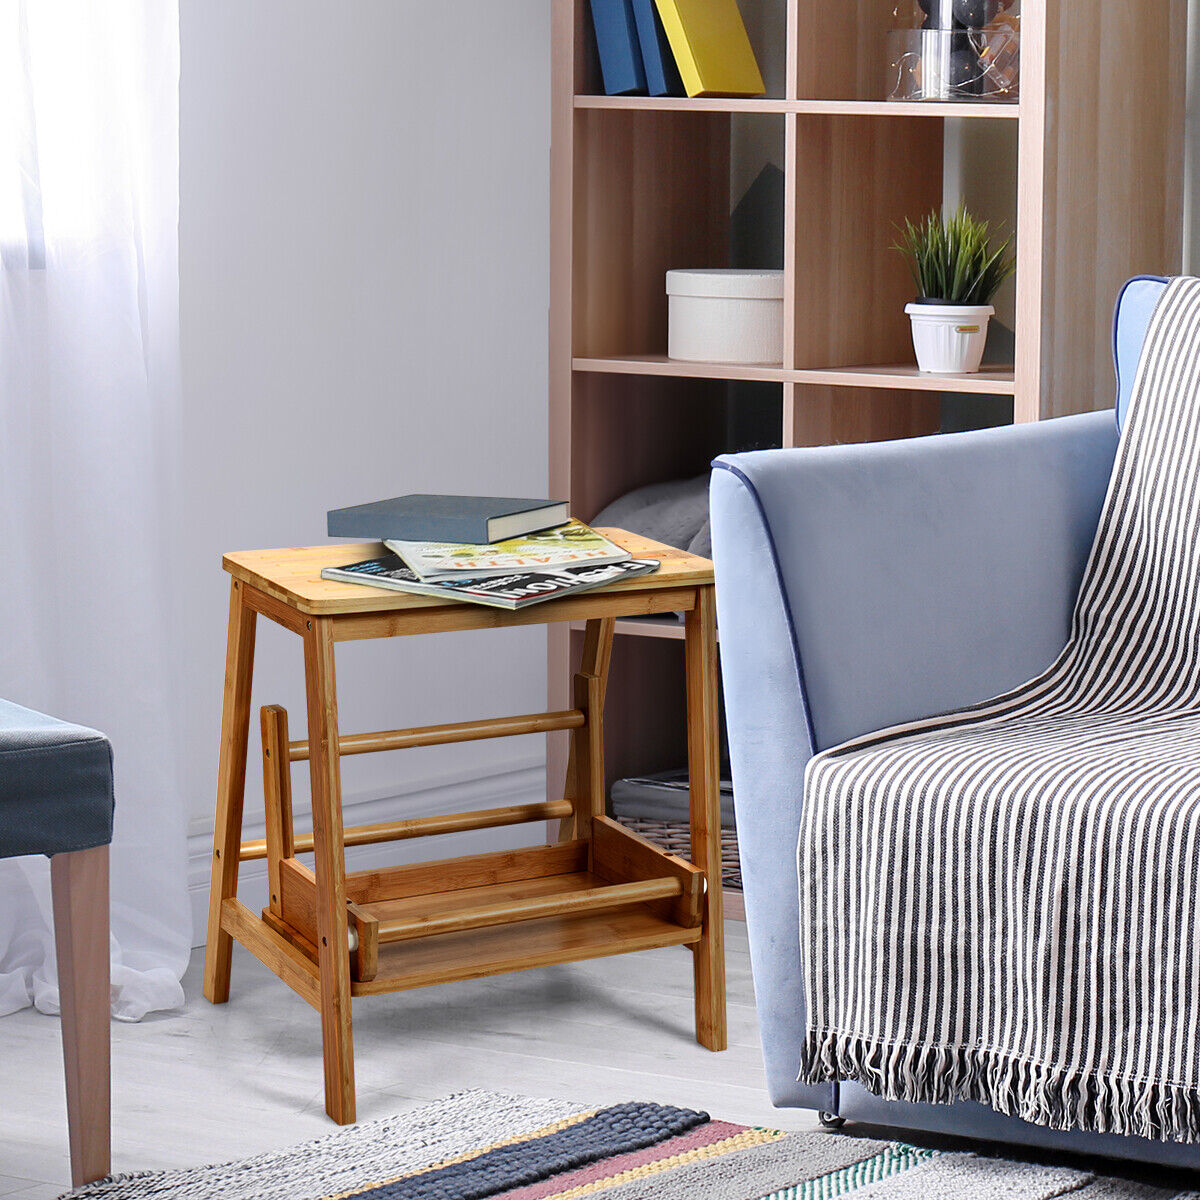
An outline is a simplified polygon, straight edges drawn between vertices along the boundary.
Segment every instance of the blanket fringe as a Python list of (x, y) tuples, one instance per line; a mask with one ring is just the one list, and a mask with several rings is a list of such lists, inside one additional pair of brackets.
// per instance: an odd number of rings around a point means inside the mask
[(1174, 1084), (1052, 1068), (979, 1047), (952, 1047), (905, 1044), (885, 1045), (838, 1031), (810, 1030), (803, 1043), (798, 1081), (813, 1084), (835, 1081), (854, 1081), (885, 1100), (946, 1104), (964, 1100), (982, 1103), (1001, 1113), (1052, 1129), (1131, 1135), (1158, 1141), (1200, 1142), (1200, 1094), (1197, 1089)]

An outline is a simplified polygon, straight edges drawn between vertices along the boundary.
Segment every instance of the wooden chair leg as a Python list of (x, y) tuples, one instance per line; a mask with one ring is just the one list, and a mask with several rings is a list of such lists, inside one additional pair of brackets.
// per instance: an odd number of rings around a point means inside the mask
[[(581, 768), (592, 734), (590, 713), (589, 724), (571, 732), (566, 777), (565, 797), (572, 802), (574, 809), (571, 817), (561, 820), (559, 828), (559, 841), (580, 839), (587, 836), (594, 801), (590, 797), (590, 790), (594, 785), (590, 767)], [(587, 712), (587, 679), (593, 677), (598, 681), (594, 704), (598, 722), (601, 722), (610, 666), (615, 622), (611, 617), (587, 621), (579, 673), (575, 676), (573, 704)], [(603, 786), (603, 763), (600, 759), (601, 790)], [(603, 803), (601, 799), (599, 813), (603, 813)], [(580, 678), (585, 680), (581, 692)]]
[(276, 704), (261, 708), (262, 753), (269, 894), (269, 908), (277, 917), (282, 915), (280, 876), (280, 864), (283, 859), (295, 857), (287, 710)]
[(697, 588), (697, 605), (685, 615), (686, 678), (692, 862), (704, 870), (707, 878), (702, 938), (693, 948), (697, 1041), (714, 1052), (727, 1048), (727, 1032), (723, 927), (719, 781), (719, 746), (714, 588)]
[(72, 1182), (75, 1187), (103, 1178), (110, 1173), (110, 1036), (109, 847), (104, 846), (51, 857), (51, 874), (62, 1027)]
[(354, 1123), (356, 1110), (351, 1011), (350, 974), (338, 725), (332, 623), (314, 617), (304, 638), (317, 903), (317, 927), (326, 1105), (327, 1114), (338, 1124)]
[(236, 897), (239, 871), (256, 621), (256, 613), (243, 603), (240, 581), (233, 580), (231, 590), (214, 839), (204, 977), (204, 995), (214, 1004), (227, 1002), (229, 996), (232, 938), (221, 926), (223, 900)]

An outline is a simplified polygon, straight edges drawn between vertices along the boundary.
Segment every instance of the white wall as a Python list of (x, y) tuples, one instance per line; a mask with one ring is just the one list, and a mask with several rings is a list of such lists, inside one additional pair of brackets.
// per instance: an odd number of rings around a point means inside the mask
[[(210, 848), (228, 587), (219, 559), (225, 550), (323, 542), (327, 508), (413, 491), (542, 495), (547, 487), (546, 384), (548, 261), (549, 5), (542, 0), (361, 0), (337, 6), (310, 0), (181, 0), (181, 318), (187, 458), (178, 640), (191, 701), (184, 718), (194, 899), (203, 904)], [(536, 629), (344, 645), (338, 658), (342, 728), (349, 732), (542, 709), (544, 705), (544, 632)], [(351, 821), (471, 805), (493, 786), (505, 797), (541, 798), (544, 745), (539, 738), (358, 757), (346, 762), (345, 791)], [(293, 736), (305, 736), (300, 646), (292, 636), (261, 620), (255, 705), (279, 701), (291, 712)], [(247, 818), (262, 821), (256, 749), (252, 746)]]

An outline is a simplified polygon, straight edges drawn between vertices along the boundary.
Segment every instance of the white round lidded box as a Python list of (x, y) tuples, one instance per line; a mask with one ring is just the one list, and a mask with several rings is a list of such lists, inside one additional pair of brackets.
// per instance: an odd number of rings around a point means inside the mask
[(777, 364), (783, 361), (783, 272), (779, 270), (711, 269), (673, 269), (666, 272), (666, 290), (669, 300), (668, 357), (679, 360), (750, 364)]

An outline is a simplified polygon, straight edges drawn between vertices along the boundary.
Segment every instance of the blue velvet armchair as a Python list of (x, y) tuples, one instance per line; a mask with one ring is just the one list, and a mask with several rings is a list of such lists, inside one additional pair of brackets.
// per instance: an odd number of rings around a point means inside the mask
[(796, 857), (805, 764), (813, 754), (861, 734), (986, 699), (1034, 676), (1048, 666), (1067, 641), (1071, 613), (1113, 464), (1119, 431), (1149, 319), (1166, 281), (1142, 277), (1127, 284), (1118, 303), (1114, 337), (1118, 381), (1117, 420), (1111, 410), (1026, 425), (916, 440), (728, 455), (715, 460), (711, 486), (711, 512), (723, 676), (749, 938), (769, 1090), (776, 1106), (805, 1107), (864, 1122), (1200, 1168), (1200, 1146), (1047, 1130), (969, 1103), (940, 1106), (885, 1102), (852, 1082), (809, 1087), (795, 1082), (806, 1014), (800, 967)]

